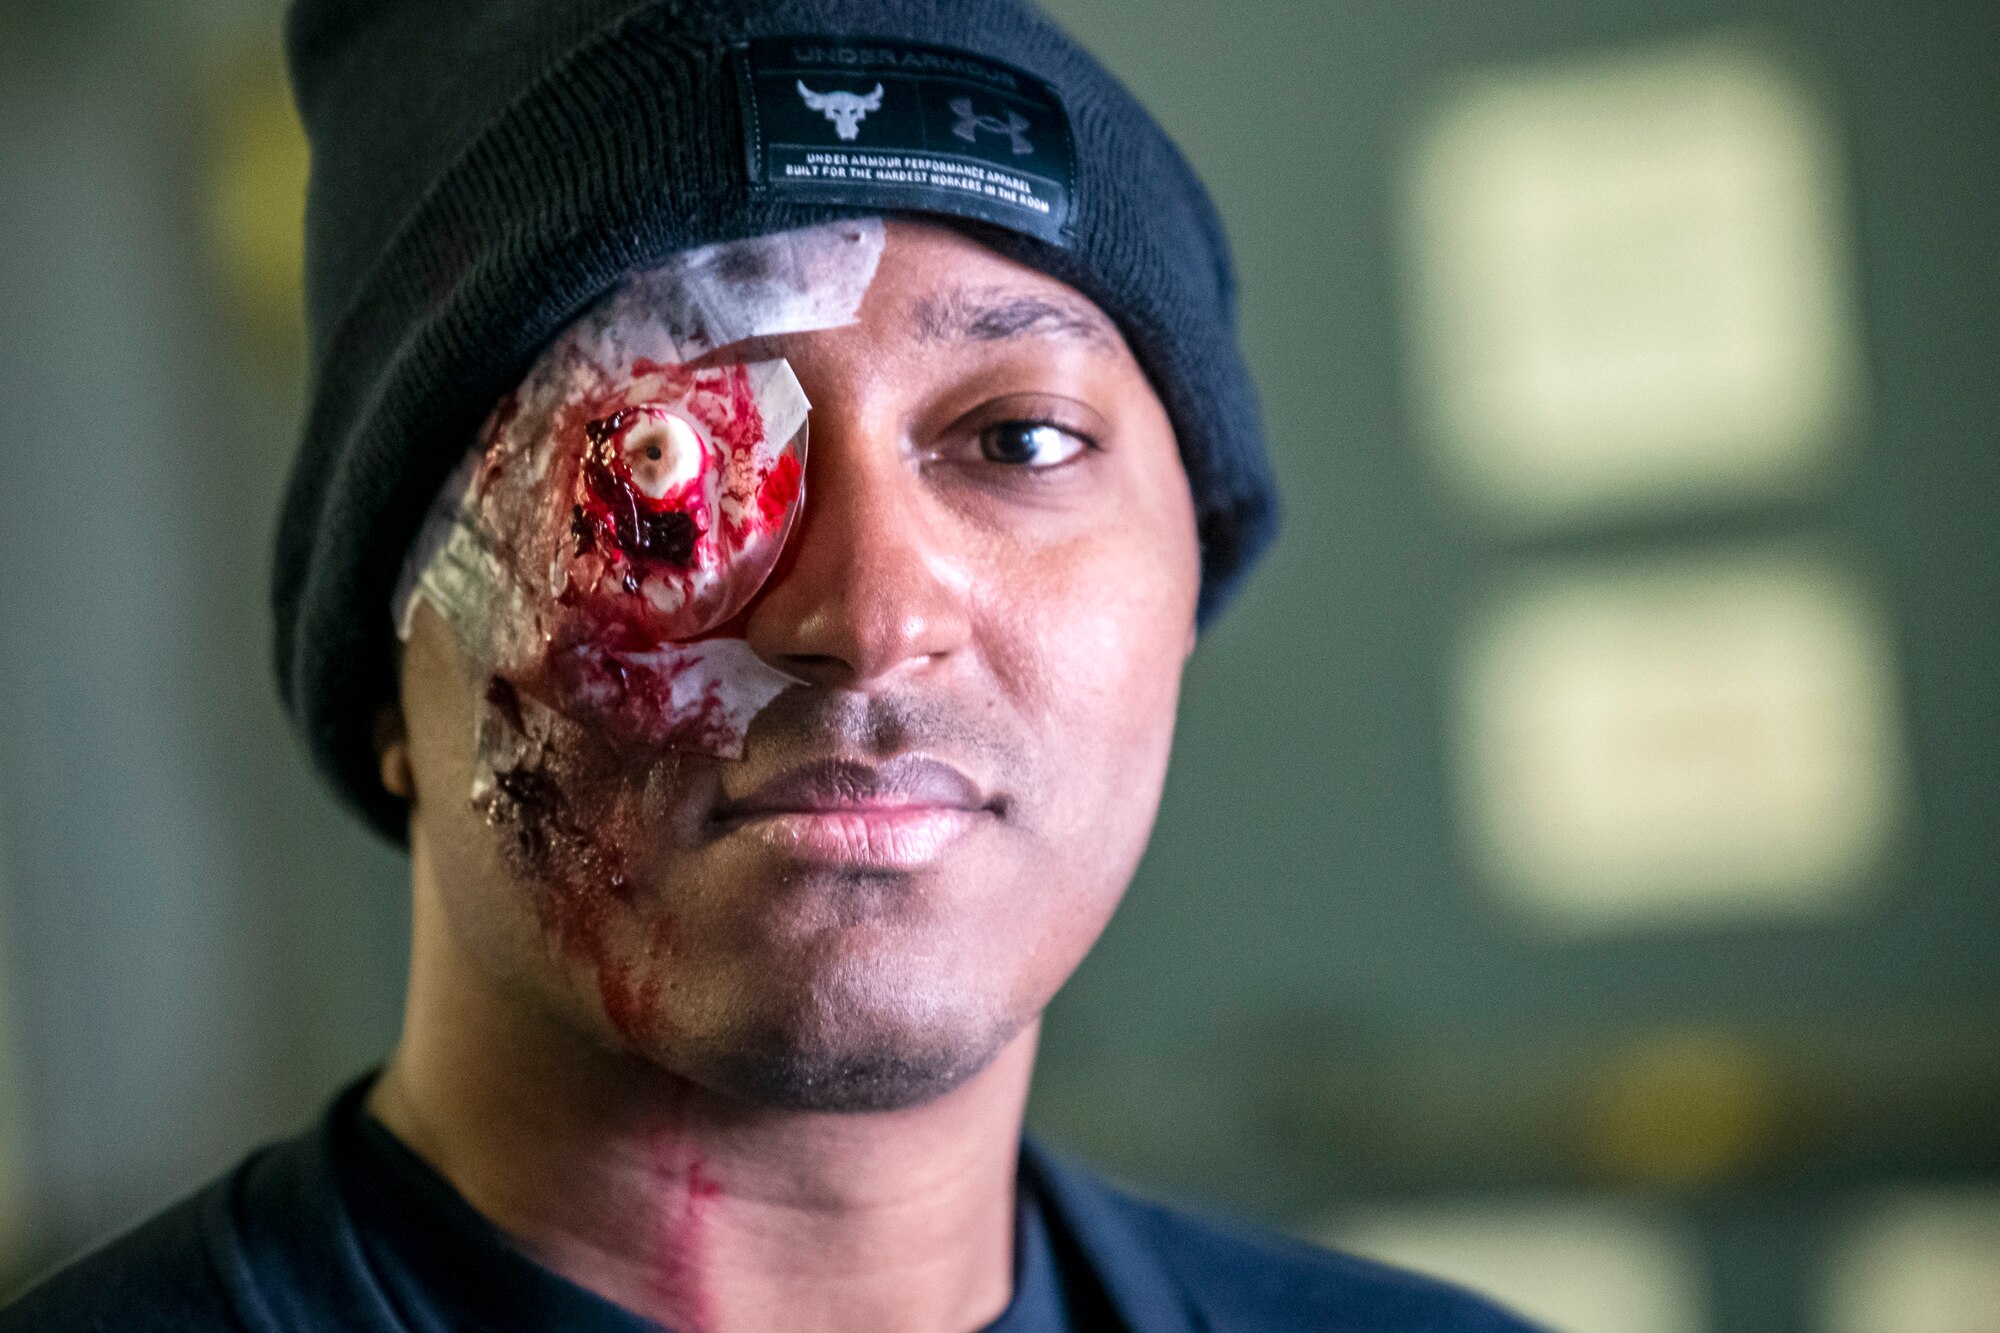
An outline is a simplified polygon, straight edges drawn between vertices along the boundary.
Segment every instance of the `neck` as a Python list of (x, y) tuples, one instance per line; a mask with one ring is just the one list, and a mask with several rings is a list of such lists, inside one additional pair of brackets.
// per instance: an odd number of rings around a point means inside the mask
[(1032, 1026), (966, 1084), (922, 1107), (888, 1113), (830, 1114), (774, 1110), (704, 1089), (628, 1052), (613, 1050), (505, 994), (461, 954), (420, 881), (410, 993), (402, 1041), (370, 1096), (369, 1109), (531, 1257), (583, 1286), (681, 1333), (781, 1327), (807, 1333), (967, 1333), (997, 1318), (1011, 1293), (1018, 1139), (1037, 1033)]

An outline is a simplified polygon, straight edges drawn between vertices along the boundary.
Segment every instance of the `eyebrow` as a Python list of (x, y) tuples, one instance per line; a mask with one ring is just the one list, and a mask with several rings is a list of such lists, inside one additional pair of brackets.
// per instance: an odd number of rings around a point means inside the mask
[(918, 338), (934, 342), (966, 341), (995, 342), (1024, 337), (1076, 338), (1106, 349), (1119, 345), (1119, 335), (1106, 317), (1093, 306), (1080, 302), (1023, 293), (1017, 290), (993, 287), (959, 288), (922, 298), (916, 305), (914, 318)]

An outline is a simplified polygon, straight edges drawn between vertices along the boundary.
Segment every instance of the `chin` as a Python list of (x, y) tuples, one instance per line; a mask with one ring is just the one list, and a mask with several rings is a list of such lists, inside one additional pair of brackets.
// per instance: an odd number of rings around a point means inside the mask
[(842, 1048), (787, 1046), (778, 1041), (721, 1052), (705, 1081), (734, 1096), (772, 1109), (825, 1113), (863, 1113), (905, 1110), (930, 1103), (957, 1088), (989, 1063), (998, 1049), (976, 1052), (888, 1041)]
[(798, 1011), (746, 1018), (706, 1037), (684, 1032), (666, 1055), (677, 1071), (712, 1089), (773, 1109), (834, 1113), (884, 1112), (914, 1108), (944, 1096), (986, 1068), (1026, 1023), (971, 1013), (970, 1007), (926, 1005), (919, 1016), (906, 1004), (889, 1011), (858, 996), (817, 994)]

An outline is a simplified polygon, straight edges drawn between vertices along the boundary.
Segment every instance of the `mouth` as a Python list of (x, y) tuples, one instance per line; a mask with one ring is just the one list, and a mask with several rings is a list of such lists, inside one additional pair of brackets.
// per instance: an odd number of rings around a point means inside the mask
[(830, 866), (886, 870), (914, 870), (937, 861), (953, 846), (1002, 814), (1003, 802), (987, 795), (970, 777), (952, 765), (921, 755), (902, 755), (878, 765), (851, 760), (827, 759), (791, 768), (738, 799), (723, 801), (713, 816), (718, 833), (758, 841), (794, 860)]

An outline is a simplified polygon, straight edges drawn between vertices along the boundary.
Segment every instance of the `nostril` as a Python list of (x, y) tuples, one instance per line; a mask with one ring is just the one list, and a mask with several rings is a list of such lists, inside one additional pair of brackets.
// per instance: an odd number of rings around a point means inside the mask
[(844, 681), (855, 673), (852, 665), (842, 657), (832, 654), (801, 653), (784, 655), (777, 663), (782, 669), (816, 683), (824, 684)]

